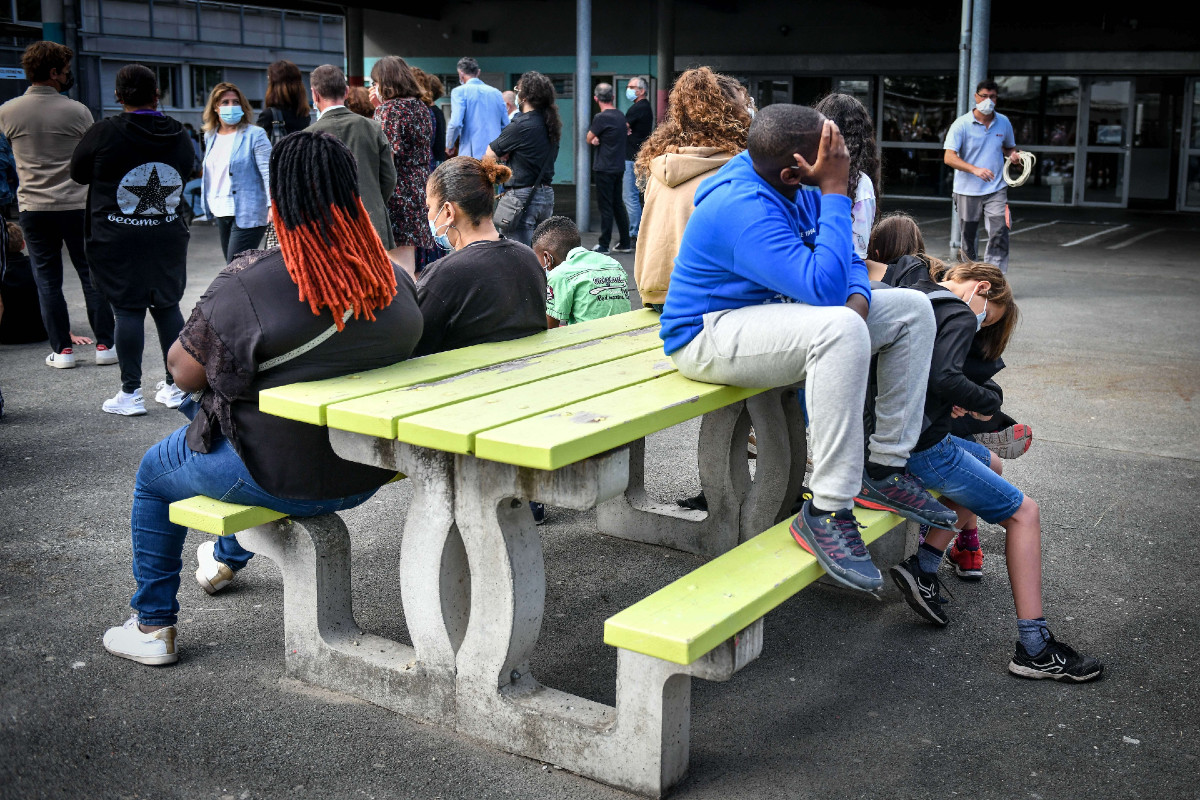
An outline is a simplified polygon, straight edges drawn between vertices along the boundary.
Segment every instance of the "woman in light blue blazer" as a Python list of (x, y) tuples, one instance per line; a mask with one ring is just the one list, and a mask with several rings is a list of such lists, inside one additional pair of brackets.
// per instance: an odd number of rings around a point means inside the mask
[(202, 183), (202, 197), (207, 215), (217, 224), (222, 248), (228, 264), (238, 253), (259, 247), (269, 220), (269, 164), (271, 145), (265, 130), (250, 123), (251, 108), (245, 96), (233, 83), (221, 82), (212, 90), (202, 116), (206, 147)]

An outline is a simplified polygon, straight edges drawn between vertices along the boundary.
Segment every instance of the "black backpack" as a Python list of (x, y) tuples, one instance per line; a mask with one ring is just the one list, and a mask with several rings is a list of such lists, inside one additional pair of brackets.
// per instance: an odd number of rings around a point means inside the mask
[(271, 116), (270, 126), (266, 129), (273, 148), (279, 144), (288, 134), (282, 113), (279, 108), (272, 107), (268, 109)]

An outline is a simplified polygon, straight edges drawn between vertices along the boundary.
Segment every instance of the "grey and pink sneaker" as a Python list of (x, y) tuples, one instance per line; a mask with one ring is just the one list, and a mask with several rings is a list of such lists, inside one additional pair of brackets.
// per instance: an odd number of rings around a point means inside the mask
[(883, 585), (881, 573), (874, 565), (859, 532), (859, 526), (851, 509), (839, 510), (831, 514), (813, 515), (811, 511), (811, 501), (806, 501), (790, 527), (790, 532), (798, 544), (814, 556), (829, 576), (846, 587), (868, 592), (878, 591)]
[(898, 473), (877, 481), (872, 479), (864, 468), (861, 491), (854, 501), (859, 505), (868, 508), (894, 512), (910, 520), (937, 528), (952, 530), (958, 515), (937, 501), (925, 488), (917, 477), (908, 472)]

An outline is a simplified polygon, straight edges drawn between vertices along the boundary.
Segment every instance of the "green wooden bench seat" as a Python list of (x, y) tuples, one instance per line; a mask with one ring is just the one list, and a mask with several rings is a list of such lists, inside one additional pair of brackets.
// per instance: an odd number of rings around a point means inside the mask
[(585, 323), (562, 327), (513, 341), (478, 345), (418, 358), (371, 372), (266, 390), (260, 394), (260, 408), (267, 413), (355, 433), (537, 469), (556, 470), (764, 391), (694, 382), (678, 374), (672, 361), (664, 354), (658, 332), (659, 316), (650, 310), (639, 310)]
[[(604, 640), (607, 644), (682, 665), (691, 664), (717, 646), (737, 634), (825, 573), (815, 558), (796, 543), (789, 530), (790, 518), (718, 557), (605, 621)], [(897, 514), (856, 507), (855, 516), (865, 528), (861, 531), (864, 542), (870, 543), (906, 521)]]

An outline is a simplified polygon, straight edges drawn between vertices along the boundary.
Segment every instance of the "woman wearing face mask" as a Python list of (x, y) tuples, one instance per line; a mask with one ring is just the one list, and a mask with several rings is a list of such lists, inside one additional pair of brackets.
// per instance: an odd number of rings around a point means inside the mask
[(908, 468), (928, 490), (941, 493), (940, 502), (958, 513), (957, 530), (931, 529), (915, 555), (892, 567), (889, 573), (911, 607), (926, 620), (941, 627), (949, 623), (937, 573), (944, 551), (959, 532), (977, 535), (977, 517), (1005, 528), (1007, 565), (1017, 618), (1018, 640), (1007, 670), (1020, 677), (1077, 682), (1091, 681), (1102, 675), (1102, 663), (1053, 638), (1043, 613), (1042, 596), (1040, 511), (1037, 503), (1002, 477), (1000, 459), (981, 444), (949, 434), (952, 418), (969, 414), (985, 420), (1000, 409), (999, 394), (968, 379), (962, 369), (977, 333), (986, 358), (1000, 358), (1016, 326), (1019, 313), (1004, 275), (993, 265), (968, 261), (948, 268), (938, 260), (919, 253), (889, 264), (884, 283), (924, 291), (932, 300), (937, 327), (924, 411), (926, 425), (909, 459)]
[(250, 105), (242, 92), (233, 83), (221, 82), (212, 90), (202, 116), (206, 150), (202, 183), (202, 195), (208, 215), (217, 223), (223, 253), (227, 262), (243, 251), (258, 248), (268, 224), (269, 200), (269, 165), (271, 146), (267, 133), (261, 128), (249, 123)]
[(417, 297), (424, 319), (424, 331), (414, 355), (425, 355), (485, 342), (507, 341), (546, 330), (546, 277), (531, 248), (500, 236), (492, 220), (495, 186), (511, 178), (511, 171), (491, 158), (454, 157), (439, 165), (425, 184), (428, 227), (435, 241), (451, 252), (428, 267), (417, 282)]

